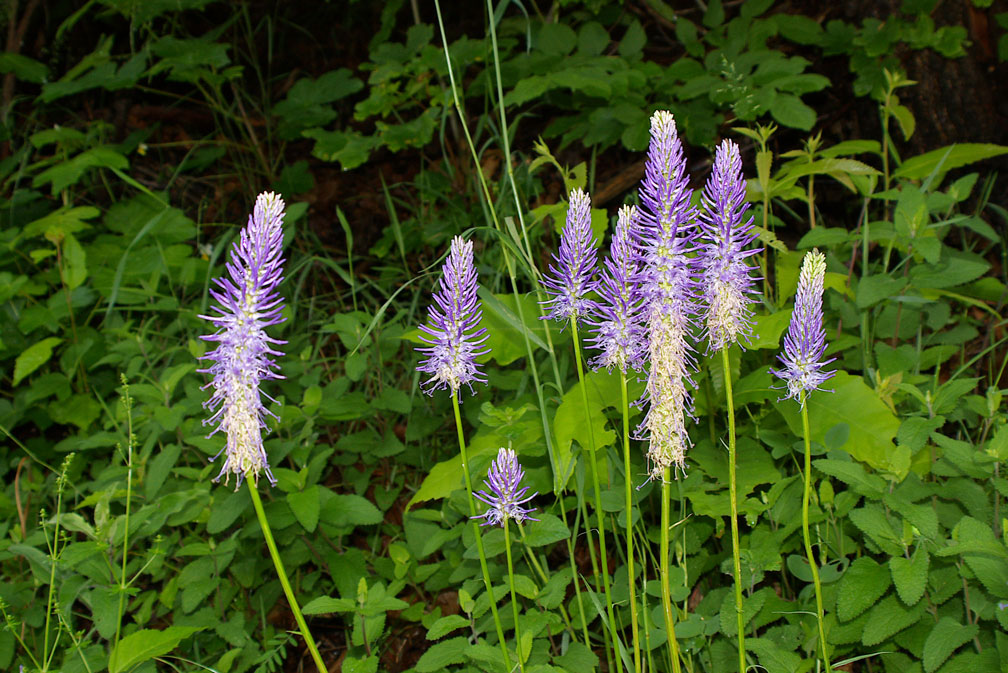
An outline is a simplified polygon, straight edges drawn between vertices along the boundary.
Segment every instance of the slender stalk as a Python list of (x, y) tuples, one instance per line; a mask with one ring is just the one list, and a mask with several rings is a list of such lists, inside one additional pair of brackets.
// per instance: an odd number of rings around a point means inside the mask
[(123, 382), (124, 389), (123, 399), (126, 408), (127, 422), (126, 453), (127, 481), (122, 551), (121, 574), (118, 588), (119, 592), (117, 611), (116, 632), (113, 644), (113, 650), (117, 648), (120, 641), (122, 618), (124, 610), (124, 604), (128, 582), (126, 578), (128, 542), (129, 538), (129, 522), (131, 510), (132, 462), (133, 434), (132, 429), (132, 401), (129, 395), (128, 387), (124, 377)]
[[(483, 577), (489, 601), (506, 667), (510, 671), (512, 666), (494, 595), (481, 536), (480, 526), (475, 519), (470, 518), (476, 543)], [(462, 464), (462, 470), (467, 490), (470, 512), (470, 517), (475, 517), (477, 513), (469, 469), (469, 464), (463, 431), (457, 391), (452, 391), (452, 400)]]
[(505, 547), (511, 598), (513, 612), (516, 647), (516, 651), (519, 663), (519, 669), (523, 673), (525, 669), (521, 635), (519, 620), (519, 610), (516, 596), (511, 548), (510, 544), (509, 525), (509, 520), (506, 516), (504, 519), (504, 527)]
[[(539, 575), (545, 585), (548, 581), (548, 574), (536, 556), (534, 549), (527, 544), (524, 528), (520, 523), (517, 523), (518, 528), (522, 542), (525, 546), (526, 555), (529, 562)], [(572, 639), (576, 641), (577, 635), (574, 627), (564, 605), (561, 603), (558, 608), (570, 634)]]
[(627, 378), (625, 370), (621, 376), (621, 396), (623, 420), (623, 433), (626, 522), (626, 550), (628, 574), (629, 600), (631, 615), (632, 638), (634, 653), (634, 673), (641, 673), (642, 669), (638, 628), (638, 618), (635, 587), (635, 562), (633, 548), (632, 523), (632, 496), (629, 425), (629, 410)]
[(736, 475), (736, 441), (734, 407), (728, 348), (723, 348), (721, 352), (723, 366), (728, 416), (729, 440), (729, 475), (733, 561), (733, 566), (738, 635), (739, 673), (745, 673), (746, 669), (745, 657), (743, 609), (738, 524), (737, 490)]
[(832, 670), (827, 649), (827, 643), (824, 628), (824, 616), (821, 586), (817, 563), (812, 549), (809, 526), (809, 509), (811, 478), (811, 466), (810, 433), (807, 408), (802, 402), (801, 410), (804, 438), (804, 485), (802, 507), (802, 523), (804, 544), (813, 579), (815, 592), (820, 646), (826, 673)]
[[(572, 537), (567, 537), (566, 542), (568, 554), (568, 559), (572, 574), (572, 581), (574, 585), (576, 597), (585, 645), (591, 647), (584, 607), (580, 589), (580, 583), (574, 557), (574, 546), (572, 541)], [(566, 508), (563, 501), (563, 493), (562, 490), (559, 494), (561, 518), (565, 527), (569, 528), (567, 522)], [(576, 537), (577, 532), (576, 529), (571, 534)]]
[[(612, 602), (605, 536), (605, 518), (601, 504), (600, 483), (598, 478), (595, 441), (590, 419), (586, 417), (589, 439), (589, 452), (595, 502), (594, 504), (598, 526), (598, 536), (600, 548), (600, 567), (606, 602), (607, 614), (610, 630), (614, 658), (618, 663), (619, 657), (615, 643), (617, 629)], [(570, 323), (576, 363), (586, 416), (588, 412), (588, 399), (576, 319), (572, 318)]]
[(279, 579), (293, 614), (319, 673), (328, 673), (328, 669), (323, 661), (299, 606), (290, 584), (283, 564), (271, 532), (270, 526), (265, 514), (258, 490), (253, 478), (253, 474), (250, 470), (246, 475), (246, 481), (262, 531)]
[(662, 476), (660, 556), (660, 570), (662, 599), (667, 639), (673, 666), (673, 673), (681, 673), (679, 650), (675, 633), (674, 620), (669, 581), (669, 561), (670, 557), (669, 546), (670, 514), (670, 502), (671, 498), (670, 489), (670, 469), (666, 468)]

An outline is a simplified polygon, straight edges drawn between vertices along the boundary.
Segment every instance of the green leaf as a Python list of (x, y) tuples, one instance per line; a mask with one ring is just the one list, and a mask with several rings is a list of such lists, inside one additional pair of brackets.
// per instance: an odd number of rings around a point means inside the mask
[(856, 296), (857, 307), (861, 309), (867, 308), (887, 299), (899, 295), (906, 285), (906, 281), (901, 278), (894, 278), (884, 274), (868, 276), (858, 282)]
[(110, 673), (120, 673), (159, 656), (169, 653), (177, 647), (180, 642), (195, 633), (204, 630), (206, 627), (178, 626), (171, 626), (162, 630), (144, 629), (133, 633), (123, 638), (110, 653), (108, 668)]
[(923, 654), (923, 665), (926, 673), (931, 673), (949, 658), (955, 650), (975, 637), (978, 632), (978, 626), (974, 624), (964, 626), (953, 619), (948, 617), (942, 617), (934, 626), (924, 643)]
[(289, 506), (297, 519), (308, 533), (314, 532), (318, 523), (321, 506), (319, 489), (316, 484), (302, 491), (295, 491), (287, 494), (286, 499)]
[(1008, 147), (994, 144), (972, 143), (964, 143), (950, 145), (906, 160), (893, 173), (893, 178), (923, 179), (935, 172), (942, 173), (969, 164), (1008, 153)]
[[(847, 440), (840, 448), (847, 451), (852, 457), (878, 470), (887, 472), (901, 480), (909, 470), (909, 449), (893, 445), (899, 426), (899, 420), (872, 389), (859, 378), (840, 371), (825, 384), (834, 389), (834, 393), (816, 392), (809, 396), (806, 405), (808, 409), (810, 426), (812, 430), (811, 440), (826, 446), (825, 438), (828, 431), (839, 423), (846, 423), (850, 430)], [(799, 407), (795, 402), (787, 401), (774, 406), (784, 417), (795, 436), (801, 437), (803, 432)]]
[(858, 493), (878, 499), (885, 493), (886, 481), (880, 476), (873, 474), (868, 474), (861, 464), (849, 460), (827, 459), (819, 459), (814, 462), (814, 466), (822, 472), (832, 477), (839, 479)]
[(420, 657), (415, 666), (416, 673), (432, 673), (446, 670), (451, 665), (463, 663), (466, 659), (466, 650), (470, 647), (467, 637), (457, 637), (433, 645)]
[(64, 270), (64, 280), (69, 290), (73, 290), (80, 286), (87, 277), (86, 254), (82, 246), (72, 234), (67, 234), (64, 238), (62, 243)]
[(803, 102), (798, 96), (791, 94), (777, 93), (770, 108), (771, 114), (776, 121), (784, 126), (805, 130), (811, 129), (816, 119), (816, 114), (814, 110)]
[(909, 627), (919, 620), (926, 606), (924, 603), (919, 603), (916, 607), (908, 608), (901, 603), (894, 595), (889, 595), (873, 607), (865, 623), (861, 640), (862, 644), (866, 646), (872, 646), (882, 642), (899, 632)]
[[(608, 407), (617, 407), (621, 404), (620, 375), (603, 369), (586, 374), (583, 387), (587, 390), (587, 411), (585, 405), (581, 382), (574, 384), (564, 395), (555, 415), (553, 424), (555, 436), (554, 449), (559, 471), (559, 485), (564, 485), (573, 473), (573, 444), (575, 440), (585, 449), (589, 448), (592, 434), (597, 450), (615, 443), (616, 435), (609, 427), (603, 411)], [(586, 423), (584, 419), (590, 419), (592, 423)]]
[(0, 56), (0, 73), (13, 73), (15, 78), (41, 85), (47, 79), (48, 69), (45, 64), (18, 53), (12, 52), (2, 52)]
[(594, 671), (598, 666), (599, 662), (598, 658), (590, 648), (578, 641), (573, 641), (564, 654), (554, 658), (554, 663), (567, 671), (575, 671), (579, 672), (588, 671)]
[(52, 357), (53, 348), (63, 340), (57, 337), (49, 337), (31, 346), (20, 354), (15, 361), (13, 380), (13, 386), (17, 385), (26, 377), (48, 361)]
[(868, 503), (862, 507), (851, 511), (848, 516), (851, 522), (855, 524), (868, 538), (886, 553), (895, 556), (902, 552), (900, 540), (882, 507), (874, 503)]
[(541, 520), (529, 522), (525, 527), (526, 537), (525, 544), (530, 547), (537, 547), (549, 545), (564, 539), (570, 536), (570, 532), (566, 525), (556, 516), (548, 513), (542, 513), (537, 515)]
[(837, 594), (836, 616), (840, 621), (847, 622), (857, 617), (874, 604), (888, 589), (891, 583), (890, 573), (885, 566), (880, 566), (873, 558), (865, 556), (854, 560), (840, 579)]
[(342, 666), (342, 673), (376, 673), (378, 668), (379, 658), (377, 655), (372, 655), (362, 659), (358, 659), (354, 657), (348, 656), (343, 659)]
[(323, 521), (330, 525), (338, 527), (354, 527), (362, 525), (372, 525), (380, 523), (383, 519), (383, 515), (377, 507), (365, 498), (356, 495), (346, 494), (331, 494), (322, 507)]
[(435, 622), (428, 631), (426, 636), (427, 640), (437, 640), (455, 630), (469, 626), (469, 620), (461, 615), (449, 615), (442, 617)]
[(532, 297), (524, 296), (519, 297), (524, 323), (518, 318), (518, 305), (514, 295), (495, 295), (488, 292), (480, 292), (484, 310), (482, 324), (488, 335), (487, 345), (490, 349), (489, 357), (504, 366), (519, 358), (526, 356), (525, 337), (527, 335), (532, 344), (538, 348), (547, 349), (547, 345), (540, 333), (544, 334), (542, 322), (539, 318), (541, 311)]
[(318, 597), (310, 601), (302, 607), (302, 613), (306, 615), (341, 613), (352, 612), (357, 609), (357, 605), (355, 601), (347, 598), (335, 598), (325, 596)]
[(901, 600), (908, 606), (914, 606), (922, 597), (927, 585), (929, 562), (928, 552), (920, 546), (910, 559), (900, 556), (890, 558), (889, 567), (896, 590)]
[(916, 126), (916, 122), (915, 118), (909, 109), (901, 104), (898, 104), (891, 107), (891, 111), (898, 123), (903, 134), (905, 140), (909, 140), (915, 131)]

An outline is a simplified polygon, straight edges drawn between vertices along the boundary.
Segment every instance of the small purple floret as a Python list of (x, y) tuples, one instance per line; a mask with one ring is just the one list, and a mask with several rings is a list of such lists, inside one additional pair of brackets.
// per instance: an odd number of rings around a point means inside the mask
[(428, 310), (428, 324), (418, 327), (424, 334), (419, 337), (430, 346), (415, 348), (427, 357), (417, 366), (417, 371), (432, 375), (421, 385), (429, 395), (438, 389), (450, 389), (454, 395), (463, 383), (472, 389), (472, 382), (486, 383), (486, 376), (480, 371), (476, 358), (489, 352), (489, 348), (482, 346), (488, 337), (485, 329), (479, 327), (482, 316), (481, 304), (478, 300), (478, 280), (473, 261), (472, 243), (457, 235), (452, 241), (449, 255), (444, 264), (439, 286), (433, 296), (433, 301)]
[(213, 387), (213, 394), (203, 406), (215, 412), (203, 424), (217, 424), (208, 437), (220, 431), (226, 433), (225, 460), (216, 482), (223, 476), (227, 485), (230, 474), (236, 475), (236, 489), (247, 474), (256, 483), (260, 472), (264, 471), (269, 481), (275, 483), (262, 442), (261, 429), (268, 429), (264, 416), (278, 417), (263, 406), (261, 396), (277, 402), (260, 390), (261, 381), (281, 378), (274, 357), (283, 354), (272, 347), (287, 342), (267, 336), (265, 328), (285, 321), (281, 314), (284, 304), (276, 289), (282, 280), (283, 264), (282, 251), (284, 202), (278, 195), (270, 193), (259, 194), (247, 224), (231, 247), (225, 277), (215, 279), (209, 295), (218, 303), (211, 308), (217, 315), (200, 315), (218, 328), (215, 333), (200, 338), (217, 344), (216, 348), (199, 359), (211, 361), (210, 367), (198, 371), (211, 374), (213, 379), (202, 388)]
[(784, 354), (777, 356), (784, 366), (779, 370), (771, 370), (772, 373), (786, 382), (788, 393), (784, 399), (795, 398), (802, 404), (812, 390), (822, 390), (821, 386), (834, 374), (835, 370), (825, 371), (824, 367), (835, 359), (822, 360), (827, 345), (823, 325), (822, 302), (826, 264), (824, 255), (816, 249), (806, 254), (801, 268), (795, 302), (788, 332), (784, 340)]
[(759, 252), (762, 248), (744, 249), (757, 238), (752, 232), (753, 218), (744, 219), (749, 206), (745, 199), (745, 185), (742, 175), (742, 165), (738, 147), (733, 141), (725, 139), (717, 149), (713, 170), (703, 192), (703, 208), (700, 213), (701, 235), (697, 260), (701, 273), (701, 293), (707, 305), (704, 325), (708, 340), (708, 351), (718, 351), (738, 341), (740, 336), (746, 339), (751, 335), (753, 323), (751, 305), (754, 301), (755, 268), (745, 263), (747, 258)]
[(568, 211), (565, 226), (562, 232), (558, 254), (553, 255), (555, 265), (551, 265), (542, 282), (551, 299), (543, 303), (550, 309), (546, 319), (566, 320), (582, 318), (594, 309), (595, 302), (586, 298), (587, 294), (595, 289), (596, 282), (593, 278), (597, 255), (591, 229), (590, 198), (582, 189), (574, 189), (570, 194)]
[(519, 486), (525, 474), (513, 450), (501, 448), (496, 459), (492, 463), (488, 471), (488, 479), (483, 481), (489, 492), (484, 491), (474, 492), (474, 496), (490, 507), (483, 515), (471, 517), (486, 519), (481, 525), (498, 525), (503, 526), (506, 519), (512, 519), (520, 524), (527, 520), (539, 521), (529, 515), (535, 510), (522, 507), (539, 494), (538, 493), (525, 497), (528, 487)]

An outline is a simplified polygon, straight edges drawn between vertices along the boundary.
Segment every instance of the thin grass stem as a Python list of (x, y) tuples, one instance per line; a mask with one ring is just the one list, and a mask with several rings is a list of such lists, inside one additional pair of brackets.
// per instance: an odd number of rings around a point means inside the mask
[(809, 511), (811, 476), (811, 461), (810, 432), (807, 408), (804, 403), (804, 393), (801, 406), (804, 446), (804, 484), (802, 506), (802, 521), (803, 539), (806, 553), (813, 579), (816, 601), (816, 612), (821, 652), (825, 668), (825, 673), (829, 673), (832, 669), (830, 664), (824, 627), (824, 616), (821, 584), (818, 569), (818, 565), (813, 553), (809, 527)]
[(736, 468), (736, 437), (734, 407), (729, 356), (727, 348), (721, 349), (727, 407), (727, 412), (729, 435), (729, 478), (733, 567), (738, 637), (739, 673), (745, 673), (746, 669), (745, 656), (743, 607), (739, 543)]

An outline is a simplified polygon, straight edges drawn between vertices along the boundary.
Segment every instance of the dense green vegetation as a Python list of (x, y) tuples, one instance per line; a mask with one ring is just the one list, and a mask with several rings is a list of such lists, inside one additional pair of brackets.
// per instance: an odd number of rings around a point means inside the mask
[[(422, 3), (321, 3), (316, 18), (297, 3), (226, 3), (209, 0), (91, 0), (86, 3), (8, 3), (0, 157), (0, 474), (0, 669), (72, 673), (178, 670), (228, 673), (309, 670), (314, 666), (263, 540), (257, 507), (246, 488), (215, 483), (224, 437), (208, 436), (204, 365), (214, 284), (259, 192), (276, 191), (285, 199), (283, 321), (269, 330), (282, 344), (281, 380), (268, 381), (266, 452), (278, 484), (258, 481), (263, 511), (324, 663), (333, 671), (504, 671), (585, 673), (640, 669), (697, 673), (738, 670), (739, 621), (743, 626), (746, 664), (773, 673), (823, 671), (825, 650), (836, 670), (920, 673), (1008, 670), (1008, 520), (999, 499), (1008, 495), (1005, 394), (1008, 213), (1004, 178), (993, 170), (1008, 148), (981, 137), (946, 146), (919, 136), (904, 59), (918, 51), (961, 60), (969, 44), (966, 26), (935, 24), (936, 1), (908, 0), (886, 19), (824, 20), (772, 1), (476, 3), (464, 10)], [(648, 478), (647, 442), (631, 439), (626, 470), (620, 371), (583, 371), (567, 326), (542, 320), (542, 278), (560, 239), (572, 189), (592, 194), (591, 227), (604, 257), (621, 203), (637, 203), (652, 114), (659, 109), (676, 115), (697, 205), (720, 139), (738, 142), (761, 254), (754, 334), (745, 347), (708, 354), (698, 326), (687, 470), (668, 482)], [(464, 481), (451, 394), (422, 394), (415, 349), (451, 238), (473, 240), (489, 354), (480, 359), (489, 384), (462, 389), (459, 421), (475, 490), (501, 447), (516, 450), (538, 522), (478, 529), (494, 592), (486, 592)], [(825, 253), (825, 330), (836, 375), (807, 401), (812, 471), (808, 519), (823, 601), (824, 649), (802, 526), (805, 438), (800, 407), (772, 375), (791, 314), (802, 259), (813, 248)], [(822, 123), (831, 86), (872, 117), (873, 137), (839, 137)], [(967, 5), (991, 27), (996, 62), (1008, 61), (1008, 13), (974, 0)], [(340, 39), (353, 46), (324, 66), (306, 58)], [(737, 438), (737, 497), (729, 492), (729, 421)], [(640, 398), (646, 374), (629, 374), (629, 399)], [(671, 526), (661, 526), (662, 490), (671, 494)], [(738, 524), (739, 573), (734, 571), (732, 520)], [(628, 518), (636, 568), (628, 580)], [(629, 407), (631, 429), (643, 410)]]

